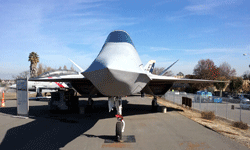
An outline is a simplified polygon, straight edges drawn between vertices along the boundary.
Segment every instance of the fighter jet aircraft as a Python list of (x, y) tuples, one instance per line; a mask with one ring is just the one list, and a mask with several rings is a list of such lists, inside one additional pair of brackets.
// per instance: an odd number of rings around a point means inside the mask
[(165, 70), (159, 75), (151, 74), (151, 71), (144, 68), (144, 67), (133, 43), (128, 33), (121, 30), (117, 30), (110, 33), (107, 38), (100, 52), (96, 58), (92, 63), (85, 71), (82, 70), (81, 74), (71, 75), (55, 76), (51, 76), (42, 78), (31, 78), (30, 81), (70, 82), (72, 86), (75, 90), (81, 94), (89, 94), (89, 105), (93, 105), (93, 101), (91, 98), (92, 95), (99, 93), (108, 97), (109, 112), (115, 107), (117, 111), (117, 116), (118, 121), (116, 125), (116, 136), (119, 142), (122, 138), (122, 132), (124, 132), (125, 127), (125, 123), (122, 116), (122, 97), (128, 96), (140, 92), (142, 92), (153, 95), (154, 97), (152, 101), (152, 108), (157, 108), (157, 99), (156, 95), (164, 95), (174, 83), (186, 83), (223, 82), (221, 81), (208, 80), (192, 79), (181, 79), (173, 77), (162, 76)]
[[(42, 93), (53, 92), (54, 92), (58, 89), (63, 88), (69, 88), (72, 86), (69, 83), (65, 82), (50, 82), (32, 81), (28, 81), (28, 90), (32, 92), (32, 91), (37, 93), (37, 97), (41, 97), (42, 95)], [(51, 75), (61, 75), (70, 74), (70, 75), (74, 74), (78, 74), (77, 72), (69, 70), (54, 70), (52, 71), (46, 72), (40, 75), (40, 76), (37, 78), (42, 77), (48, 74)], [(10, 89), (16, 89), (16, 84), (12, 84), (14, 85), (9, 86)]]

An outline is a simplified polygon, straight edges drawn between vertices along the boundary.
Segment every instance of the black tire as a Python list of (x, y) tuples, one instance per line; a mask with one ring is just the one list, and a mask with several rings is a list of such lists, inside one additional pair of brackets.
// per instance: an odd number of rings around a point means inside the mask
[(122, 122), (120, 121), (116, 123), (116, 138), (119, 143), (122, 139)]

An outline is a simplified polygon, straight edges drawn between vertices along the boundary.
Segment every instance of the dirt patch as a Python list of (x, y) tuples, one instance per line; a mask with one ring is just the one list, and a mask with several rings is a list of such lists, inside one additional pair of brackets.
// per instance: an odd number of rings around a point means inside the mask
[[(16, 94), (16, 92), (8, 92), (4, 93), (4, 99), (7, 100), (16, 100), (17, 99)], [(34, 94), (29, 94), (29, 97), (36, 97), (36, 93), (32, 93)], [(2, 92), (0, 96), (0, 97), (2, 101)]]
[(217, 119), (217, 118), (213, 120), (209, 120), (201, 118), (201, 113), (194, 111), (191, 110), (178, 105), (161, 98), (158, 98), (158, 101), (163, 105), (177, 109), (180, 109), (184, 111), (178, 111), (178, 113), (179, 113), (206, 127), (232, 139), (233, 139), (239, 143), (240, 143), (250, 148), (250, 131), (249, 129), (247, 130), (240, 129), (232, 126), (232, 124), (226, 121), (221, 120)]

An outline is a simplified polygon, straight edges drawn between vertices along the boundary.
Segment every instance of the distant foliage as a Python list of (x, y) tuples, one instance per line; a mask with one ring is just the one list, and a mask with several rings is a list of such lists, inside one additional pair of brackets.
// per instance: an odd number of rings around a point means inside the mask
[(42, 74), (43, 73), (50, 71), (57, 70), (51, 67), (43, 66), (44, 65), (40, 63), (38, 66), (38, 73), (37, 74), (38, 76)]
[(76, 71), (73, 66), (72, 64), (70, 70), (75, 71)]
[[(215, 66), (213, 61), (209, 59), (204, 60), (203, 58), (202, 60), (198, 61), (198, 63), (195, 67), (193, 72), (194, 76), (188, 76), (193, 78), (191, 79), (199, 79), (216, 80), (219, 76), (220, 78), (219, 68)], [(201, 90), (206, 89), (209, 87), (213, 86), (213, 84), (211, 83), (196, 83), (194, 84), (190, 84), (191, 86), (196, 88), (197, 89)]]
[(219, 68), (215, 66), (213, 61), (209, 59), (203, 60), (205, 59), (203, 59), (198, 62), (198, 63), (195, 67), (193, 73), (195, 75), (200, 79), (204, 79), (213, 80), (219, 77), (219, 75), (220, 77)]
[(242, 77), (243, 77), (244, 80), (250, 80), (250, 71), (245, 71)]
[(63, 68), (65, 70), (67, 70), (67, 66), (65, 64)]
[(233, 77), (231, 80), (230, 84), (229, 85), (230, 90), (233, 92), (237, 92), (241, 89), (239, 88), (242, 88), (243, 83), (243, 79), (240, 77)]
[[(218, 83), (214, 83), (214, 84), (216, 88), (216, 89), (221, 90), (225, 87), (226, 83), (224, 82), (220, 82)], [(224, 76), (220, 76), (222, 77), (218, 77), (217, 80), (223, 81), (227, 81), (227, 78)]]
[[(51, 67), (48, 66), (48, 68), (45, 64), (45, 67), (43, 64), (39, 63), (38, 68), (37, 76), (38, 74), (38, 76), (46, 72), (57, 70), (57, 69), (55, 69)], [(75, 71), (74, 66), (73, 68), (73, 64), (70, 69), (70, 70)], [(64, 66), (64, 70), (67, 70), (67, 68), (65, 64)], [(59, 70), (63, 70), (62, 69), (61, 65), (58, 69)]]
[(20, 79), (24, 78), (29, 77), (29, 72), (31, 71), (28, 70), (26, 71), (24, 71), (20, 73), (18, 74), (20, 75), (12, 76), (14, 79)]
[(181, 72), (180, 72), (176, 75), (179, 76), (183, 76), (185, 75)]
[[(159, 67), (155, 67), (152, 73), (153, 74), (159, 75), (162, 71), (164, 71), (165, 68), (164, 67), (158, 68)], [(174, 75), (172, 71), (170, 70), (169, 70), (164, 74), (162, 75), (165, 76), (173, 76)]]
[(227, 62), (223, 62), (219, 67), (219, 71), (221, 76), (223, 76), (227, 79), (231, 79), (232, 77), (236, 76), (236, 71), (233, 67), (232, 69), (231, 67)]

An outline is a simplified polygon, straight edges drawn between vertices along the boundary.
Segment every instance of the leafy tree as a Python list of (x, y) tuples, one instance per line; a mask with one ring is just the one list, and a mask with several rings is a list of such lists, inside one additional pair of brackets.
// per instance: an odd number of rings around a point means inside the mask
[(37, 75), (37, 64), (39, 61), (39, 57), (37, 53), (33, 52), (32, 51), (29, 55), (29, 57), (28, 61), (30, 61), (31, 62), (30, 67), (30, 76), (32, 77), (36, 77)]
[[(218, 83), (214, 83), (214, 85), (216, 88), (216, 89), (220, 90), (220, 97), (222, 97), (222, 91), (226, 84), (225, 82), (220, 82)], [(226, 81), (228, 79), (224, 76), (222, 76), (216, 79), (223, 81)]]
[(250, 71), (245, 71), (242, 77), (243, 77), (244, 80), (250, 80)]
[(243, 79), (240, 77), (233, 77), (231, 80), (230, 85), (229, 83), (229, 87), (232, 92), (236, 92), (237, 93), (239, 91), (243, 84)]
[(185, 75), (181, 72), (180, 72), (176, 75), (179, 76), (183, 76)]
[(219, 67), (219, 72), (221, 76), (225, 76), (227, 80), (228, 79), (229, 79), (233, 77), (234, 76), (236, 76), (236, 71), (233, 67), (233, 70), (230, 65), (226, 62), (223, 62)]
[(250, 92), (250, 85), (249, 80), (245, 80), (244, 82), (243, 80), (242, 90), (247, 93), (248, 92)]
[(204, 79), (213, 80), (220, 76), (219, 69), (219, 68), (215, 66), (213, 61), (209, 59), (204, 60), (203, 58), (202, 60), (200, 60), (196, 66), (195, 66), (193, 74), (197, 76), (200, 79)]
[[(219, 68), (215, 66), (213, 61), (209, 59), (204, 60), (204, 59), (201, 60), (197, 62), (199, 63), (195, 66), (193, 74), (195, 75), (191, 77), (193, 78), (194, 79), (201, 79), (214, 80), (220, 77)], [(200, 84), (194, 83), (196, 84), (190, 84), (193, 88), (200, 89), (198, 90), (207, 89), (209, 87), (214, 86), (210, 83), (198, 83)], [(192, 76), (188, 76), (190, 77)]]

